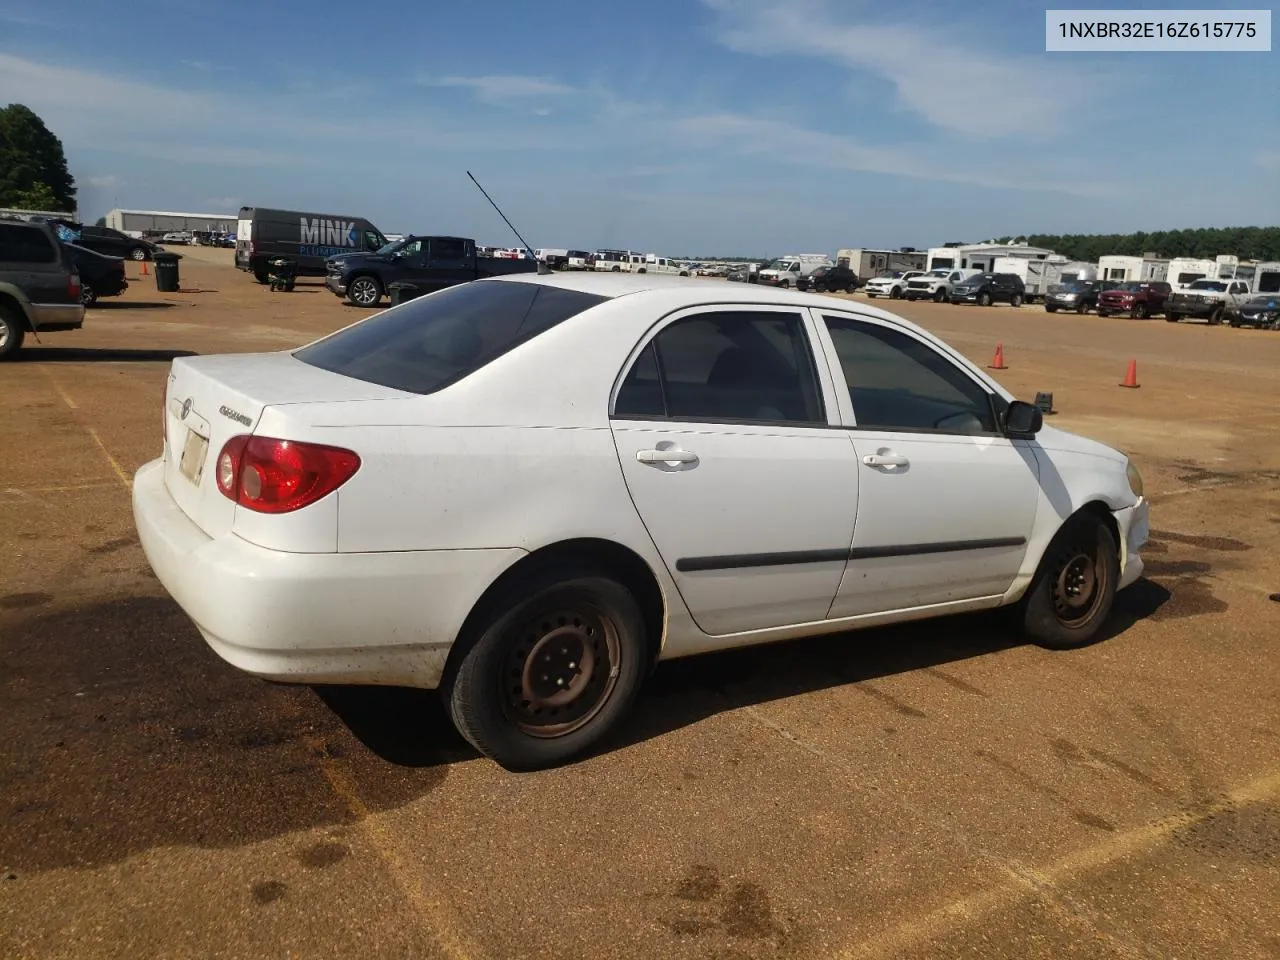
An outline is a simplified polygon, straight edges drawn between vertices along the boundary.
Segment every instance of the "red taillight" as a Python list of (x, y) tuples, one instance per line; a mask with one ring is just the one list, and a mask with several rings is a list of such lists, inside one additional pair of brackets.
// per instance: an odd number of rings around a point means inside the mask
[(302, 508), (326, 496), (347, 481), (360, 467), (358, 454), (345, 449), (266, 437), (242, 435), (233, 438), (225, 444), (216, 461), (216, 483), (221, 492), (241, 506), (263, 513), (286, 513)]
[(69, 275), (68, 282), (68, 294), (73, 299), (79, 299), (81, 292), (81, 279), (78, 273), (73, 272)]

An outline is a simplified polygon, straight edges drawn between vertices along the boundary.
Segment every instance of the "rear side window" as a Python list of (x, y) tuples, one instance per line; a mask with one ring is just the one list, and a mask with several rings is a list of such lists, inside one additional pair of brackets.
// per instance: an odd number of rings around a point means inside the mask
[(609, 298), (537, 284), (484, 280), (454, 286), (379, 314), (293, 353), (296, 358), (311, 365), (359, 380), (419, 394), (435, 392), (472, 373), (522, 343)]
[(14, 224), (0, 224), (0, 262), (19, 263), (35, 263), (42, 264), (56, 262), (58, 258), (56, 249), (50, 239), (42, 230)]

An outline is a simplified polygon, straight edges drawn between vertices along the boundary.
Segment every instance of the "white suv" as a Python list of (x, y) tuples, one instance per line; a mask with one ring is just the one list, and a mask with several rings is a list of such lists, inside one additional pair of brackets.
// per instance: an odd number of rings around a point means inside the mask
[(907, 282), (913, 278), (923, 275), (923, 271), (911, 270), (907, 271), (898, 271), (886, 276), (879, 276), (868, 280), (864, 288), (864, 293), (870, 298), (885, 296), (891, 299), (899, 299), (903, 297)]

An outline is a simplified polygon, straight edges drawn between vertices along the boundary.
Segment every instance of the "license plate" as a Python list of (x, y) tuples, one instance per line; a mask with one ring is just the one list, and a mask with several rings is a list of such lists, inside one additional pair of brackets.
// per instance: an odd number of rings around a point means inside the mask
[(209, 439), (189, 430), (186, 439), (180, 461), (180, 472), (192, 482), (199, 485), (209, 445)]

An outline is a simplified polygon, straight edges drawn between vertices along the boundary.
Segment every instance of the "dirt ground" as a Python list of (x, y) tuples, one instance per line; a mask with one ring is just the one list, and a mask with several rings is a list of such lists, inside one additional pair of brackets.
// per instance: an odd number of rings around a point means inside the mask
[[(1017, 643), (993, 616), (968, 616), (663, 664), (622, 733), (599, 756), (556, 771), (516, 776), (475, 755), (451, 730), (429, 692), (281, 686), (245, 677), (217, 659), (151, 575), (133, 531), (128, 487), (135, 468), (158, 455), (161, 391), (168, 360), (178, 354), (270, 350), (296, 345), (364, 316), (312, 282), (276, 295), (229, 267), (230, 251), (184, 249), (181, 293), (159, 294), (150, 275), (90, 313), (82, 332), (49, 335), (0, 371), (0, 958), (282, 957), (616, 958), (1259, 958), (1280, 956), (1280, 607), (1269, 596), (1280, 591), (1280, 333), (1043, 313), (1042, 309), (888, 303), (986, 365), (1001, 343), (1008, 368), (996, 374), (1022, 397), (1053, 391), (1056, 424), (1122, 447), (1142, 466), (1153, 507), (1147, 578), (1122, 594), (1107, 639), (1084, 650), (1056, 654)], [(1118, 386), (1132, 358), (1141, 388)]]

